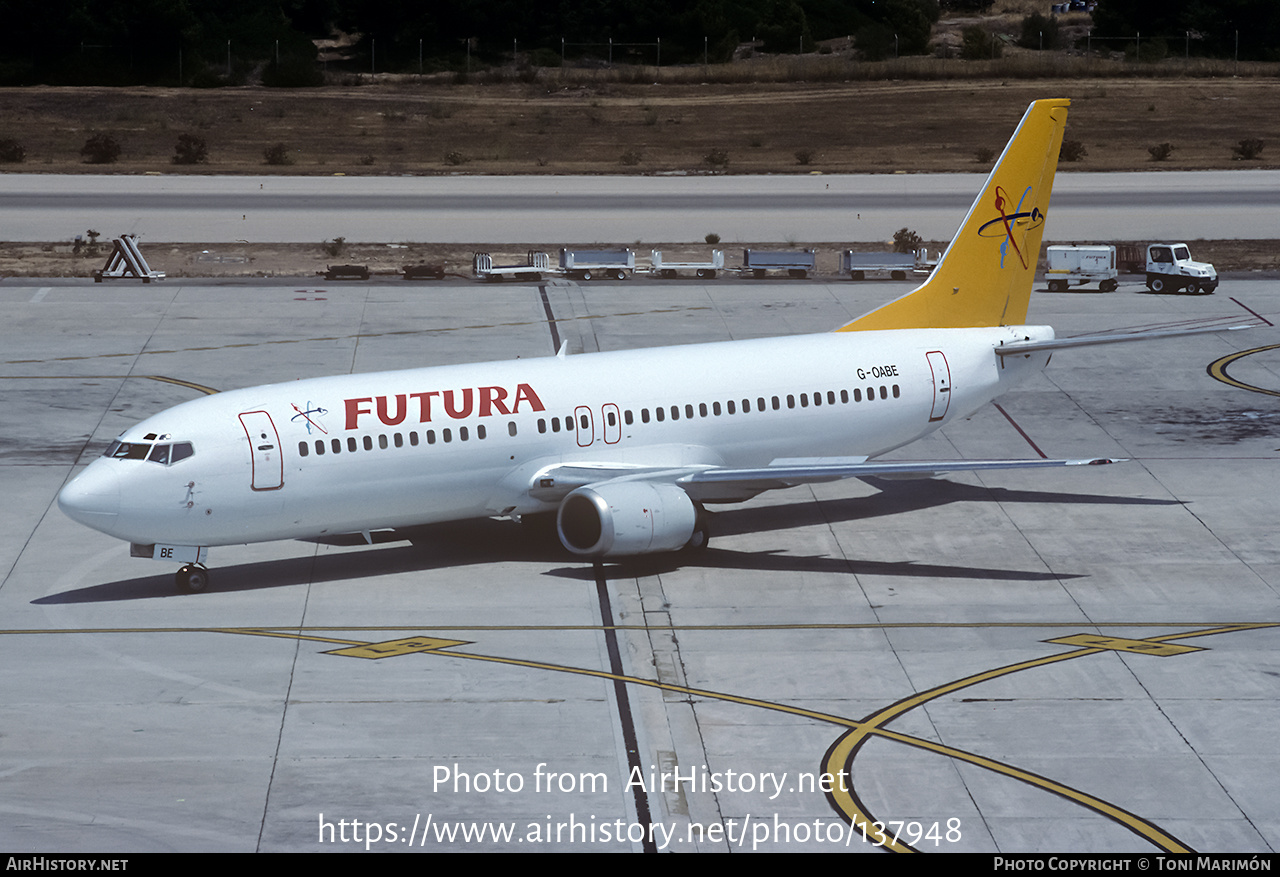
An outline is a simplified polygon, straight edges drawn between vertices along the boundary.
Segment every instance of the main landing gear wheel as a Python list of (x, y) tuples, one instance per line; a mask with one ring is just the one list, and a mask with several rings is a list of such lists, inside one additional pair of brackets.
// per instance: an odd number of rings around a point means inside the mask
[(681, 550), (687, 553), (691, 553), (703, 551), (709, 546), (710, 535), (710, 514), (700, 505), (697, 507), (694, 530), (688, 541)]
[(199, 593), (205, 591), (209, 584), (209, 571), (204, 567), (197, 564), (189, 564), (181, 568), (175, 575), (175, 582), (179, 591), (183, 593)]

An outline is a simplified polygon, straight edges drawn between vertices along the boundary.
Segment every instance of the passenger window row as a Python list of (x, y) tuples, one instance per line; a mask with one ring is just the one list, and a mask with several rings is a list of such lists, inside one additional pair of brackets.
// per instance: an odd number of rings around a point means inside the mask
[[(822, 391), (778, 396), (747, 398), (718, 402), (691, 404), (655, 407), (652, 412), (647, 408), (640, 409), (639, 417), (640, 423), (663, 422), (668, 419), (673, 420), (702, 418), (753, 412), (778, 411), (785, 409), (817, 407), (874, 400), (878, 399), (900, 398), (900, 385), (866, 386), (865, 391), (861, 388)], [(635, 418), (631, 409), (623, 412), (624, 423), (633, 425)]]
[[(472, 440), (473, 434), (469, 427), (461, 426), (455, 431), (451, 428), (444, 428), (437, 434), (436, 430), (428, 428), (422, 436), (415, 430), (407, 433), (381, 434), (375, 436), (367, 434), (360, 437), (349, 436), (344, 440), (339, 438), (317, 439), (312, 443), (305, 440), (299, 442), (298, 451), (300, 457), (307, 457), (314, 451), (315, 456), (322, 456), (326, 454), (353, 453), (360, 451), (384, 450), (389, 448), (416, 447), (423, 443), (430, 445), (441, 443), (466, 442)], [(474, 438), (481, 441), (487, 438), (486, 425), (481, 424), (474, 427)], [(512, 420), (508, 425), (509, 435), (516, 436), (516, 424)]]

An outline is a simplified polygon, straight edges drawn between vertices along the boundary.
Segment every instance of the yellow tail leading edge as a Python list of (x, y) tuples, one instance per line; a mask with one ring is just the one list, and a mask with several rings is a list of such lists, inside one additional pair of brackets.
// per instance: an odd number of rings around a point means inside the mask
[(1066, 99), (1046, 99), (1032, 102), (961, 226), (929, 279), (915, 290), (841, 327), (838, 331), (854, 331), (915, 328), (969, 328), (1024, 324), (1070, 102)]

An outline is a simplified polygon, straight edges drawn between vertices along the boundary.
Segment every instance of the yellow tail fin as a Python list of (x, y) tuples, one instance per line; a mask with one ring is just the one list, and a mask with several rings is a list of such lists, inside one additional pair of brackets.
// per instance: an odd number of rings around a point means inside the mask
[(1033, 101), (957, 233), (928, 280), (912, 292), (847, 324), (836, 331), (852, 331), (909, 328), (961, 328), (1024, 324), (1069, 105), (1067, 99)]

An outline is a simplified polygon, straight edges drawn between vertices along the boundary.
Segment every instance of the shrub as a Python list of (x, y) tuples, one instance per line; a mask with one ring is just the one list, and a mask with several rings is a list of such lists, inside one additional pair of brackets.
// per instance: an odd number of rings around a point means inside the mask
[(330, 241), (326, 241), (322, 244), (325, 253), (330, 257), (336, 257), (341, 254), (345, 244), (345, 237), (339, 236)]
[(18, 163), (24, 161), (26, 155), (25, 148), (15, 140), (9, 139), (4, 139), (0, 141), (0, 162), (11, 163)]
[(704, 239), (707, 244), (714, 245), (720, 243), (721, 238), (719, 234), (713, 233), (708, 233)]
[(206, 162), (208, 157), (208, 149), (204, 139), (191, 134), (184, 133), (178, 136), (175, 148), (175, 154), (172, 160), (174, 164), (191, 165)]
[(1021, 26), (1021, 32), (1017, 42), (1019, 46), (1030, 49), (1058, 49), (1059, 39), (1058, 23), (1056, 18), (1038, 13), (1033, 13), (1024, 17)]
[(1168, 160), (1174, 150), (1173, 144), (1166, 142), (1150, 147), (1148, 149), (1152, 161), (1164, 161)]
[(80, 150), (80, 154), (85, 157), (86, 162), (93, 164), (115, 163), (121, 154), (121, 148), (118, 142), (111, 135), (103, 133), (96, 133), (87, 140)]
[(722, 148), (713, 148), (706, 153), (703, 158), (704, 163), (716, 168), (723, 168), (728, 166), (729, 162), (729, 154), (727, 150)]
[(470, 160), (460, 152), (455, 150), (447, 153), (444, 157), (444, 162), (452, 166), (458, 166), (466, 163)]
[(632, 149), (628, 149), (620, 156), (620, 163), (627, 166), (634, 166), (639, 164), (642, 159), (642, 155), (638, 150)]
[(290, 165), (294, 162), (289, 152), (289, 148), (283, 143), (278, 143), (264, 149), (263, 154), (265, 163), (274, 166), (279, 166)]
[(975, 150), (974, 157), (976, 162), (984, 164), (990, 164), (994, 159), (996, 155), (995, 150), (989, 147), (981, 147)]
[(1255, 138), (1247, 138), (1239, 141), (1238, 144), (1232, 147), (1233, 154), (1237, 160), (1251, 160), (1259, 158), (1261, 152), (1265, 144), (1263, 140)]
[(904, 227), (894, 233), (893, 240), (893, 252), (900, 253), (914, 253), (922, 244), (922, 238), (914, 231)]
[(962, 33), (961, 58), (968, 60), (984, 60), (1002, 57), (1002, 45), (992, 34), (977, 24), (964, 27)]
[(1059, 158), (1063, 161), (1074, 162), (1079, 161), (1087, 156), (1087, 151), (1083, 143), (1077, 140), (1064, 139), (1061, 145)]
[(801, 149), (794, 153), (796, 160), (799, 165), (806, 166), (810, 165), (814, 157), (814, 151), (807, 149)]

